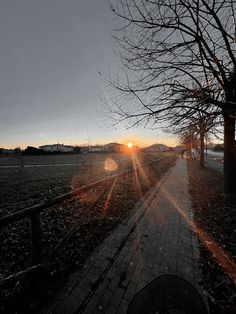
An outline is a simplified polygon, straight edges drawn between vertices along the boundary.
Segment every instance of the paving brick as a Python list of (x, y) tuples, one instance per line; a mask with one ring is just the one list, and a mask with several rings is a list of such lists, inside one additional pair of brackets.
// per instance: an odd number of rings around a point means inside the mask
[(120, 287), (118, 287), (115, 292), (114, 296), (113, 296), (111, 301), (111, 305), (115, 307), (116, 309), (120, 307), (119, 306), (123, 297), (124, 293), (124, 289), (123, 289)]
[(57, 305), (55, 309), (54, 307), (53, 313), (58, 314), (68, 314), (73, 313), (78, 309), (81, 304), (82, 301), (78, 298), (71, 295), (68, 295), (66, 299), (61, 303)]
[(128, 308), (129, 304), (129, 302), (127, 300), (123, 299), (122, 300), (119, 307), (117, 311), (117, 314), (127, 313)]
[(88, 303), (86, 307), (83, 312), (84, 313), (89, 314), (94, 313), (95, 310), (97, 310), (100, 304), (100, 299), (98, 297), (94, 296), (93, 296)]
[(79, 284), (78, 286), (77, 286), (71, 291), (71, 295), (77, 298), (81, 298), (79, 299), (84, 300), (89, 293), (90, 292), (90, 288), (85, 289), (85, 288), (80, 286)]
[(112, 314), (116, 314), (117, 312), (117, 310), (114, 306), (110, 305), (107, 310), (107, 313)]
[(110, 304), (113, 296), (114, 296), (114, 292), (111, 292), (111, 291), (107, 289), (103, 296), (100, 299), (98, 303), (98, 308), (102, 309), (106, 314), (106, 311)]
[(129, 286), (127, 288), (126, 292), (124, 294), (124, 298), (130, 302), (133, 297), (135, 294), (137, 286), (137, 283), (131, 282), (130, 282)]
[[(73, 297), (72, 302), (66, 299), (53, 309), (61, 309), (63, 313), (69, 309), (73, 312), (79, 302), (75, 297), (85, 298), (90, 288), (94, 289), (94, 294), (89, 301), (84, 313), (126, 313), (128, 305), (136, 293), (161, 274), (176, 274), (197, 285), (201, 276), (199, 268), (199, 244), (196, 236), (179, 212), (179, 210), (192, 220), (193, 218), (190, 198), (188, 194), (186, 161), (180, 159), (163, 180), (150, 190), (148, 194), (136, 205), (132, 215), (105, 240), (103, 245), (92, 258), (85, 262), (87, 267), (79, 278), (84, 277), (74, 288), (70, 297)], [(98, 287), (93, 286), (101, 274), (112, 261), (112, 266), (105, 275), (104, 281), (100, 282)], [(117, 250), (121, 243), (125, 244), (119, 253)], [(134, 227), (125, 242), (123, 240), (130, 231)], [(116, 253), (116, 258), (113, 262), (112, 258)], [(144, 214), (140, 220), (139, 216)], [(73, 283), (77, 281), (74, 277)]]
[(119, 276), (116, 274), (112, 274), (110, 283), (109, 282), (108, 289), (111, 291), (115, 291), (117, 288), (119, 284), (120, 280), (120, 276)]
[(107, 279), (105, 279), (99, 286), (96, 290), (95, 295), (98, 297), (103, 297), (104, 295), (107, 291), (110, 281)]

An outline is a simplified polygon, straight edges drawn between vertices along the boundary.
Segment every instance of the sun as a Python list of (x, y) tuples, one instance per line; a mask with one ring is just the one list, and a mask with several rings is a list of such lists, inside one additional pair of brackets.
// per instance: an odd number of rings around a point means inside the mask
[(133, 143), (130, 142), (126, 145), (130, 148), (134, 147), (133, 146)]

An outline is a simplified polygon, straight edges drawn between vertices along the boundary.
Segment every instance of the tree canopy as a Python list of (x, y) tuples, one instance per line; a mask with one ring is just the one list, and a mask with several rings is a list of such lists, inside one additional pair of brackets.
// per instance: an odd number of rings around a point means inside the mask
[(114, 32), (114, 37), (118, 45), (117, 52), (121, 59), (125, 73), (117, 79), (113, 77), (110, 82), (120, 96), (114, 100), (113, 113), (117, 114), (119, 120), (129, 120), (132, 125), (144, 123), (150, 123), (154, 124), (168, 120), (172, 115), (190, 117), (195, 115), (196, 111), (206, 115), (222, 115), (224, 122), (225, 163), (225, 192), (232, 196), (236, 191), (232, 189), (233, 181), (232, 173), (236, 175), (235, 162), (235, 122), (236, 100), (236, 31), (235, 8), (235, 0), (120, 0), (110, 0), (110, 6), (117, 19), (117, 28)]

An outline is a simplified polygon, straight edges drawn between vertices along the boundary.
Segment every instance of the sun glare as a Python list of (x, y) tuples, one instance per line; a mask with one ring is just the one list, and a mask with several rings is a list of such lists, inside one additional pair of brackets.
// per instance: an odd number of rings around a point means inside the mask
[(133, 143), (130, 142), (126, 145), (130, 148), (134, 147), (133, 146)]
[(104, 164), (105, 170), (112, 171), (116, 171), (118, 169), (118, 165), (117, 164), (112, 158), (108, 157), (105, 161), (105, 166)]

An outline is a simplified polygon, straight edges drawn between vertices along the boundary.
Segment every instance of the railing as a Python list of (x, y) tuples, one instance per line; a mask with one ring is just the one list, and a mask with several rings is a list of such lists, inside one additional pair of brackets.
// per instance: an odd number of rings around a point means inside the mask
[[(106, 193), (111, 184), (116, 184), (118, 179), (124, 176), (129, 176), (135, 172), (139, 172), (140, 168), (150, 166), (154, 170), (153, 164), (159, 161), (159, 158), (149, 162), (145, 163), (132, 169), (127, 170), (120, 173), (116, 175), (109, 176), (104, 179), (96, 181), (81, 188), (73, 190), (72, 191), (56, 197), (50, 200), (17, 212), (7, 216), (0, 219), (0, 228), (5, 227), (11, 223), (18, 222), (26, 218), (31, 218), (31, 232), (32, 254), (32, 266), (19, 272), (4, 278), (0, 280), (0, 285), (3, 285), (11, 281), (13, 281), (19, 277), (35, 271), (36, 270), (46, 265), (50, 261), (50, 257), (52, 257), (55, 253), (63, 244), (75, 231), (77, 227), (77, 222), (74, 225), (64, 238), (61, 239), (58, 243), (53, 249), (49, 257), (44, 261), (42, 261), (41, 224), (41, 212), (45, 210), (51, 206), (59, 203), (67, 199), (72, 198), (76, 193), (76, 197), (101, 185), (101, 184), (105, 184), (105, 187), (99, 197), (94, 201), (90, 207), (90, 209), (97, 205), (102, 196)], [(110, 185), (107, 183), (111, 183)]]

